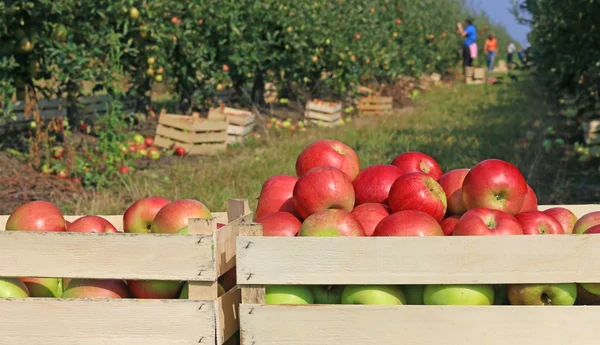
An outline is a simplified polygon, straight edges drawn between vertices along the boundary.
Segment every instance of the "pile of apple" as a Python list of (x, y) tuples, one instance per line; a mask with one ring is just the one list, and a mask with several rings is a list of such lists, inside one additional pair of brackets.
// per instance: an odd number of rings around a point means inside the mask
[(154, 146), (154, 139), (151, 137), (145, 137), (139, 134), (135, 134), (131, 142), (127, 146), (122, 146), (121, 150), (124, 155), (128, 152), (135, 155), (135, 156), (152, 158), (150, 159), (155, 160), (160, 159), (160, 150)]
[[(263, 183), (255, 215), (255, 221), (263, 225), (263, 236), (482, 236), (505, 235), (582, 234), (600, 233), (600, 212), (592, 212), (579, 219), (568, 209), (560, 207), (539, 211), (537, 197), (517, 167), (505, 161), (496, 159), (483, 160), (471, 168), (452, 170), (444, 173), (435, 159), (421, 152), (406, 152), (399, 155), (389, 164), (372, 165), (361, 170), (358, 156), (353, 149), (341, 142), (333, 140), (317, 140), (304, 149), (296, 160), (296, 176), (275, 175)], [(462, 285), (348, 286), (267, 286), (267, 304), (415, 304), (438, 305), (484, 305), (501, 304), (524, 305), (573, 305), (577, 299), (584, 304), (600, 303), (600, 284), (567, 284)]]
[[(0, 297), (110, 298), (171, 299), (178, 298), (187, 299), (188, 295), (187, 283), (180, 281), (131, 280), (109, 279), (17, 278), (0, 278)], [(148, 197), (134, 202), (123, 214), (123, 231), (129, 233), (188, 234), (188, 218), (211, 218), (211, 213), (207, 207), (199, 201), (191, 199), (183, 199), (172, 202), (164, 197)], [(33, 201), (16, 208), (7, 221), (5, 231), (73, 232), (118, 233), (116, 227), (104, 218), (93, 215), (84, 216), (72, 222), (66, 221), (58, 207), (48, 201)], [(220, 295), (235, 285), (235, 271), (232, 270), (221, 277), (218, 287)], [(224, 226), (218, 223), (218, 227)]]

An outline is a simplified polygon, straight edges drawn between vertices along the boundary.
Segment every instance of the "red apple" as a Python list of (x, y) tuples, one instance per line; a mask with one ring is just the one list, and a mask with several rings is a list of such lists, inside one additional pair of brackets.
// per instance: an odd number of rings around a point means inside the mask
[(279, 212), (288, 212), (293, 214), (299, 218), (300, 217), (294, 207), (293, 200), (293, 190), (298, 178), (288, 175), (277, 175), (269, 178), (263, 183), (259, 197), (254, 219), (255, 221), (260, 218), (270, 213)]
[(191, 218), (211, 218), (212, 216), (210, 211), (204, 204), (199, 201), (191, 199), (183, 199), (168, 204), (162, 207), (157, 213), (151, 226), (151, 233), (171, 233), (188, 234), (188, 220)]
[(531, 211), (537, 211), (538, 209), (538, 202), (537, 197), (535, 193), (532, 188), (528, 185), (527, 186), (527, 192), (521, 209), (520, 212)]
[(579, 219), (574, 226), (572, 234), (581, 234), (591, 227), (596, 225), (600, 225), (600, 211), (590, 212), (590, 213), (586, 214)]
[(130, 170), (129, 167), (125, 166), (121, 166), (119, 170), (120, 173), (123, 174), (127, 174), (129, 171)]
[(82, 232), (105, 233), (117, 233), (118, 231), (109, 221), (99, 216), (89, 215), (80, 218), (74, 221), (67, 229), (68, 232)]
[(469, 171), (464, 180), (462, 190), (463, 200), (467, 209), (468, 210), (479, 207), (493, 209), (516, 215), (521, 209), (527, 193), (527, 184), (521, 172), (513, 165), (505, 161), (494, 159), (488, 159), (479, 163)]
[(595, 225), (586, 230), (583, 234), (600, 234), (600, 225)]
[(453, 236), (469, 236), (492, 235), (523, 235), (523, 230), (520, 224), (516, 218), (510, 214), (498, 210), (488, 209), (479, 207), (467, 211), (460, 219), (456, 225), (453, 232)]
[(295, 216), (290, 213), (286, 212), (275, 212), (266, 215), (256, 220), (256, 222), (262, 225), (263, 232), (263, 236), (296, 236), (300, 230), (302, 224)]
[(174, 149), (174, 154), (178, 156), (184, 156), (186, 153), (186, 149), (180, 146), (175, 146)]
[(5, 230), (9, 231), (17, 230), (34, 231), (59, 232), (66, 231), (66, 222), (60, 210), (53, 204), (47, 201), (37, 200), (22, 205), (13, 211), (7, 220)]
[(144, 280), (128, 280), (127, 283), (132, 294), (135, 298), (142, 299), (174, 299), (178, 297), (180, 293), (184, 283), (183, 281), (166, 281)]
[(299, 232), (299, 236), (318, 236), (322, 237), (341, 236), (365, 236), (364, 230), (356, 218), (348, 211), (336, 209), (326, 209), (312, 214), (305, 219)]
[(351, 212), (362, 226), (366, 235), (367, 236), (371, 236), (379, 222), (391, 214), (391, 211), (389, 207), (385, 205), (377, 203), (366, 203), (355, 207)]
[(420, 152), (406, 152), (399, 155), (393, 160), (391, 164), (399, 168), (404, 173), (415, 172), (419, 172), (427, 174), (437, 180), (442, 176), (443, 172), (438, 163), (430, 156)]
[(354, 208), (355, 196), (354, 189), (351, 181), (342, 171), (337, 168), (329, 166), (318, 166), (304, 173), (298, 180), (293, 191), (293, 198), (295, 208), (303, 219), (305, 219), (312, 214), (327, 209), (341, 209), (349, 212)]
[(65, 279), (64, 286), (65, 284), (65, 290), (61, 298), (129, 298), (131, 295), (124, 281), (122, 280), (114, 280), (108, 279), (104, 280), (88, 279)]
[(395, 180), (403, 174), (402, 170), (392, 165), (382, 164), (373, 165), (362, 170), (353, 182), (356, 196), (356, 205), (360, 205), (366, 203), (376, 203), (387, 204), (390, 189)]
[(446, 212), (447, 206), (446, 196), (443, 189), (435, 179), (429, 175), (419, 172), (405, 173), (392, 184), (389, 195), (389, 204), (391, 209), (394, 213), (405, 210), (413, 210), (422, 211), (432, 216), (438, 223), (442, 220)]
[(65, 221), (65, 225), (66, 223), (65, 228), (66, 230), (64, 231), (67, 231), (69, 226), (73, 223), (69, 221)]
[(542, 212), (553, 217), (560, 223), (563, 228), (566, 234), (571, 234), (576, 223), (578, 219), (576, 215), (568, 209), (561, 207), (553, 207)]
[(340, 169), (352, 182), (360, 172), (360, 164), (358, 156), (354, 150), (342, 142), (335, 140), (329, 140), (323, 139), (314, 142), (308, 146), (301, 152), (296, 161), (296, 173), (299, 178), (307, 172), (312, 169), (319, 166), (331, 166)]
[(559, 222), (551, 216), (539, 211), (533, 210), (535, 211), (528, 211), (522, 212), (516, 215), (516, 218), (519, 222), (523, 230), (523, 234), (528, 235), (551, 234), (565, 234), (564, 230)]
[(463, 201), (462, 194), (462, 185), (465, 178), (470, 169), (465, 168), (463, 169), (457, 169), (449, 171), (440, 177), (437, 181), (443, 189), (447, 198), (447, 215), (462, 215), (467, 211)]
[(137, 201), (126, 210), (123, 216), (123, 222), (124, 232), (129, 233), (150, 233), (152, 223), (158, 212), (165, 206), (171, 202), (170, 200), (162, 197), (147, 197), (149, 198), (144, 198)]
[(151, 137), (146, 137), (144, 141), (144, 143), (147, 147), (151, 147), (154, 143), (154, 139)]
[(438, 222), (431, 216), (425, 212), (414, 210), (404, 210), (392, 214), (381, 221), (377, 226), (372, 236), (444, 236), (443, 230)]
[(450, 216), (450, 217), (443, 219), (440, 223), (440, 225), (445, 235), (448, 236), (452, 235), (453, 232), (461, 217), (457, 216)]

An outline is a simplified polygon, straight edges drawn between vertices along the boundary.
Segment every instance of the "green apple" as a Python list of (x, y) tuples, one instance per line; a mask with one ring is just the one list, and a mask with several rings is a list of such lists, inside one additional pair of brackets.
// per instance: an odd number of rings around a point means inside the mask
[(51, 297), (60, 298), (63, 293), (63, 278), (19, 278), (27, 286), (29, 293), (30, 297)]
[(17, 278), (0, 278), (0, 298), (21, 298), (30, 297), (29, 292), (26, 286), (22, 281)]
[(314, 297), (309, 287), (300, 285), (270, 285), (265, 287), (266, 297), (266, 304), (271, 304), (275, 305), (280, 304), (314, 304)]
[(600, 283), (580, 283), (581, 287), (590, 293), (594, 295), (600, 295)]
[(424, 303), (423, 297), (425, 286), (426, 285), (403, 285), (402, 289), (407, 300), (407, 304), (412, 305), (423, 305)]
[(494, 290), (494, 296), (495, 294), (494, 301), (494, 305), (508, 305), (510, 304), (508, 298), (506, 285), (496, 284), (493, 286)]
[(577, 285), (574, 283), (560, 283), (558, 284), (512, 284), (507, 286), (508, 297), (511, 305), (555, 305), (570, 306), (574, 305), (577, 298)]
[(585, 305), (599, 305), (600, 303), (600, 295), (597, 295), (590, 292), (583, 287), (582, 284), (577, 284), (577, 300), (578, 304)]
[(342, 296), (342, 304), (380, 305), (403, 305), (407, 304), (406, 298), (400, 286), (386, 285), (349, 285), (344, 288)]
[[(180, 299), (188, 299), (189, 295), (189, 283), (186, 282), (183, 287), (180, 293), (179, 298)], [(219, 297), (226, 293), (226, 292), (222, 285), (219, 282), (218, 287), (218, 295)]]
[(492, 305), (494, 302), (494, 289), (492, 285), (426, 285), (424, 292), (424, 305)]
[(314, 298), (314, 304), (341, 304), (343, 289), (344, 291), (344, 286), (338, 285), (329, 286), (325, 285), (311, 285), (310, 288), (313, 294)]
[(135, 134), (133, 138), (134, 143), (140, 145), (144, 143), (145, 139), (141, 134)]

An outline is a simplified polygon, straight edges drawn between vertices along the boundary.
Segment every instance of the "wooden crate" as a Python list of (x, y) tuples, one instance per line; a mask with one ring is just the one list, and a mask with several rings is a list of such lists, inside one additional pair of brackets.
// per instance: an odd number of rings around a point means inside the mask
[[(25, 107), (26, 105), (24, 101), (18, 101), (11, 104), (11, 109), (6, 108), (4, 111), (11, 115), (4, 118), (0, 125), (4, 127), (9, 127), (12, 129), (20, 129), (34, 119), (31, 114), (29, 118), (26, 118), (25, 111)], [(38, 107), (41, 119), (46, 121), (52, 119), (60, 117), (67, 118), (67, 111), (62, 99), (42, 99), (38, 101)]]
[(465, 80), (467, 84), (485, 84), (486, 70), (485, 68), (467, 67), (466, 69), (466, 73)]
[(223, 105), (218, 108), (214, 108), (209, 111), (208, 118), (211, 119), (222, 119), (227, 122), (228, 143), (236, 143), (243, 142), (247, 136), (251, 134), (255, 127), (255, 121), (257, 117), (256, 113), (250, 111), (226, 107)]
[[(78, 98), (77, 116), (81, 118), (92, 118), (109, 114), (116, 110), (113, 100), (114, 100), (113, 96), (102, 94), (104, 95), (83, 97)], [(120, 101), (121, 101), (119, 113), (122, 114), (129, 114), (135, 112), (135, 99), (120, 97)]]
[[(189, 235), (149, 234), (48, 233), (17, 231), (0, 231), (0, 277), (63, 277), (67, 278), (181, 280), (189, 281), (189, 300), (133, 299), (65, 299), (43, 298), (0, 298), (0, 309), (4, 315), (11, 315), (0, 324), (0, 345), (31, 344), (69, 345), (80, 344), (158, 345), (175, 344), (224, 344), (239, 328), (238, 311), (241, 295), (237, 286), (218, 298), (217, 279), (235, 266), (235, 239), (240, 229), (256, 227), (251, 223), (252, 216), (246, 199), (231, 199), (227, 213), (215, 212), (212, 219), (189, 219)], [(103, 216), (122, 231), (122, 216)], [(0, 227), (4, 229), (8, 216), (0, 216)], [(67, 220), (75, 220), (80, 216), (67, 216)], [(227, 224), (218, 230), (218, 224)]]
[(326, 127), (333, 127), (338, 126), (343, 124), (342, 111), (342, 104), (337, 102), (324, 102), (310, 101), (306, 103), (305, 112), (305, 118), (311, 123)]
[(588, 145), (596, 145), (600, 144), (600, 120), (593, 120), (582, 123), (582, 128), (584, 136), (585, 143)]
[(161, 113), (159, 118), (154, 141), (156, 146), (164, 148), (171, 148), (175, 145), (183, 147), (189, 155), (213, 155), (226, 148), (227, 142), (227, 124), (224, 120), (218, 121), (214, 121), (200, 118), (197, 116), (189, 116)]
[(359, 116), (375, 116), (390, 115), (392, 111), (393, 107), (393, 97), (369, 96), (361, 98), (357, 107), (359, 110)]
[[(242, 289), (242, 303), (240, 307), (240, 326), (243, 344), (268, 345), (326, 345), (333, 344), (356, 345), (404, 344), (417, 345), (533, 345), (594, 344), (600, 336), (600, 306), (545, 307), (531, 306), (436, 306), (414, 305), (392, 306), (340, 305), (265, 305), (264, 285), (332, 285), (363, 284), (405, 285), (414, 284), (486, 284), (583, 282), (599, 282), (600, 236), (571, 235), (435, 237), (257, 237), (261, 234), (240, 234), (237, 240), (237, 270), (238, 284)], [(600, 209), (600, 205), (566, 205), (578, 216)], [(540, 206), (541, 211), (551, 206)]]

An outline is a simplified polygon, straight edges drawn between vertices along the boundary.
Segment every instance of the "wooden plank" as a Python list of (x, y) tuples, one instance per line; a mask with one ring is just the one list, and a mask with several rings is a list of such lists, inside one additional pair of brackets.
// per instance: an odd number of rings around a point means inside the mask
[(97, 345), (114, 344), (125, 345), (210, 344), (215, 335), (215, 302), (176, 300), (97, 299), (57, 299), (29, 298), (27, 299), (0, 299), (0, 309), (4, 315), (11, 315), (0, 324), (0, 343), (6, 345), (29, 344), (62, 345)]
[[(247, 304), (265, 304), (265, 287), (262, 285), (256, 285), (248, 282), (252, 275), (242, 275), (239, 265), (236, 265), (237, 286), (242, 286), (242, 303)], [(239, 229), (238, 234), (238, 239), (242, 236), (247, 240), (242, 243), (246, 250), (253, 245), (253, 240), (262, 238), (262, 227), (259, 223), (257, 226), (249, 226), (247, 225)], [(236, 255), (241, 242), (236, 239)], [(238, 257), (236, 257), (237, 262)]]
[(582, 122), (582, 128), (584, 133), (595, 133), (600, 132), (600, 120), (592, 120), (588, 122)]
[(164, 126), (159, 124), (156, 129), (156, 135), (158, 135), (178, 141), (186, 143), (205, 143), (222, 142), (226, 141), (227, 137), (227, 133), (225, 131), (214, 133), (202, 133), (191, 132), (185, 133), (180, 130)]
[(192, 130), (197, 132), (206, 131), (226, 131), (228, 126), (227, 122), (223, 121), (196, 121), (192, 124), (191, 128)]
[(198, 281), (192, 282), (193, 281), (188, 282), (188, 299), (199, 300), (216, 300), (218, 297), (218, 274), (216, 274), (216, 258), (217, 254), (214, 249), (215, 243), (215, 235), (217, 228), (217, 223), (215, 218), (204, 219), (200, 218), (201, 219), (190, 219), (188, 229), (190, 234), (199, 235), (206, 235), (202, 242), (210, 243), (212, 249), (211, 253), (206, 258), (215, 264), (214, 270), (215, 272), (214, 279), (202, 282)]
[(198, 144), (194, 145), (188, 150), (189, 154), (194, 155), (212, 155), (216, 154), (220, 151), (223, 151), (227, 149), (227, 145), (226, 140), (225, 142), (216, 144)]
[(138, 234), (59, 233), (20, 231), (2, 231), (0, 235), (0, 276), (55, 277), (105, 279), (136, 279), (212, 281), (217, 279), (212, 246), (214, 242), (202, 235)]
[(307, 103), (306, 108), (307, 110), (311, 110), (315, 112), (318, 112), (328, 114), (333, 114), (341, 111), (342, 107), (342, 103), (336, 103), (336, 104), (332, 106), (324, 104), (318, 104), (311, 101)]
[(155, 146), (163, 148), (170, 149), (174, 144), (182, 146), (189, 152), (189, 147), (190, 145), (177, 141), (174, 140), (170, 138), (163, 137), (159, 135), (155, 136), (154, 144)]
[(583, 216), (588, 213), (600, 211), (600, 205), (594, 204), (580, 204), (578, 205), (539, 205), (537, 210), (543, 211), (550, 208), (559, 207), (563, 207), (568, 209), (571, 211), (579, 218)]
[(338, 121), (341, 117), (341, 112), (330, 114), (324, 114), (316, 112), (310, 111), (306, 111), (305, 113), (305, 117), (311, 119), (319, 120), (329, 122), (334, 122)]
[(241, 302), (241, 289), (236, 286), (222, 296), (218, 298), (216, 306), (217, 319), (216, 338), (216, 343), (220, 345), (224, 343), (232, 337), (239, 329), (239, 306)]
[[(178, 115), (160, 114), (158, 121), (159, 124), (167, 126), (176, 128), (178, 129), (192, 131), (192, 126), (191, 117), (185, 117), (182, 115)], [(184, 120), (185, 118), (189, 118), (189, 121)]]
[(415, 345), (533, 345), (595, 344), (600, 335), (600, 329), (596, 327), (600, 320), (600, 307), (557, 307), (535, 306), (510, 307), (504, 306), (375, 306), (333, 305), (303, 306), (247, 305), (241, 304), (240, 309), (243, 344), (268, 345), (329, 345), (333, 344), (356, 345), (373, 345), (392, 344)]
[(256, 119), (256, 114), (254, 113), (249, 116), (232, 116), (228, 115), (226, 118), (227, 123), (231, 125), (246, 126), (253, 123)]
[(244, 136), (250, 134), (254, 128), (255, 123), (251, 123), (251, 124), (243, 126), (233, 125), (230, 124), (228, 127), (227, 134), (230, 135)]
[(340, 237), (328, 238), (302, 237), (288, 238), (266, 237), (237, 237), (237, 260), (238, 284), (266, 285), (271, 284), (321, 284), (325, 285), (348, 284), (475, 284), (589, 282), (600, 282), (600, 272), (596, 264), (600, 259), (600, 236), (564, 235), (521, 236), (428, 237)]

